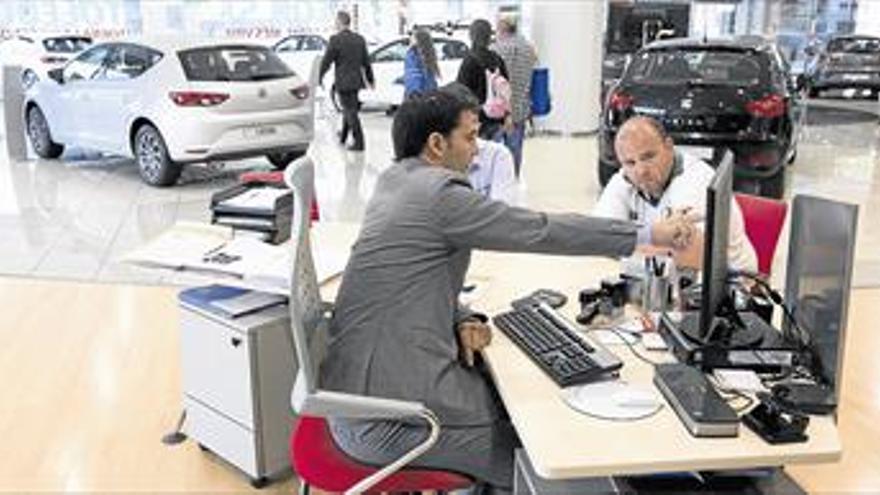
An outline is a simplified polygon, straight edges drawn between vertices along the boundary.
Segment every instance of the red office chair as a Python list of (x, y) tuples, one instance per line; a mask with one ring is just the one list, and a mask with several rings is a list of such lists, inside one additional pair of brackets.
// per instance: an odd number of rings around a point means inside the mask
[(778, 241), (787, 213), (787, 203), (748, 194), (736, 193), (735, 197), (742, 212), (746, 234), (755, 249), (758, 260), (758, 272), (765, 276), (769, 276)]
[[(333, 441), (326, 422), (323, 418), (303, 416), (296, 421), (290, 444), (291, 460), (292, 466), (306, 488), (300, 493), (307, 493), (309, 485), (325, 491), (336, 492), (343, 492), (379, 470), (359, 463), (340, 450)], [(390, 492), (417, 492), (426, 491), (447, 492), (472, 486), (474, 482), (467, 477), (453, 472), (409, 468), (397, 472), (372, 487), (369, 493)]]
[[(416, 491), (448, 491), (470, 486), (474, 481), (458, 473), (436, 470), (405, 468), (409, 463), (431, 448), (439, 438), (441, 426), (435, 414), (422, 403), (364, 396), (320, 389), (316, 375), (324, 352), (326, 327), (328, 322), (326, 306), (321, 299), (308, 234), (308, 220), (304, 214), (313, 197), (314, 166), (310, 158), (304, 157), (291, 164), (285, 172), (285, 182), (294, 192), (294, 206), (291, 236), (295, 249), (289, 308), (291, 313), (290, 329), (298, 369), (291, 396), (291, 407), (299, 416), (290, 439), (290, 461), (301, 480), (301, 493), (308, 493), (310, 486), (329, 491), (353, 493)], [(421, 419), (429, 428), (428, 438), (400, 457), (382, 468), (366, 466), (350, 458), (334, 444), (325, 419), (334, 416), (359, 419)]]

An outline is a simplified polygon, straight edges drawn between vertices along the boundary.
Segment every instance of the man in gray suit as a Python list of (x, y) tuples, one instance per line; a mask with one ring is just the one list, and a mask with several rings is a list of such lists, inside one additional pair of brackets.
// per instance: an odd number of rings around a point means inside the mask
[[(457, 305), (472, 249), (579, 255), (625, 256), (631, 254), (639, 243), (685, 246), (694, 229), (686, 219), (674, 218), (641, 227), (626, 221), (592, 218), (575, 214), (551, 214), (532, 211), (485, 198), (470, 188), (466, 173), (476, 151), (479, 109), (472, 102), (439, 91), (403, 103), (394, 118), (392, 133), (396, 162), (380, 176), (343, 278), (329, 332), (328, 354), (320, 370), (323, 388), (371, 396), (423, 402), (438, 415), (443, 427), (438, 443), (413, 464), (461, 472), (502, 491), (511, 489), (514, 451), (518, 441), (484, 368), (472, 365), (474, 354), (488, 344), (492, 335), (484, 317)], [(391, 421), (357, 421), (331, 417), (331, 432), (342, 449), (364, 463), (386, 464), (425, 438), (427, 429), (420, 424)]]

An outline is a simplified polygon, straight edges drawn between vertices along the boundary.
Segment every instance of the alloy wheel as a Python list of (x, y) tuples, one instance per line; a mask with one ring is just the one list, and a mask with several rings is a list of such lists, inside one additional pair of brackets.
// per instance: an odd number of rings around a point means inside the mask
[(158, 136), (153, 132), (145, 132), (140, 135), (138, 143), (138, 164), (144, 174), (152, 180), (157, 179), (161, 173), (164, 162), (164, 151), (162, 145), (159, 141)]

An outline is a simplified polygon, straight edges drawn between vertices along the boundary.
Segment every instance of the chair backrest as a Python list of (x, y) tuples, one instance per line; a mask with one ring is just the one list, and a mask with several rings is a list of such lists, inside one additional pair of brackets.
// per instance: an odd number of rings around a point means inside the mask
[(302, 403), (308, 394), (314, 394), (317, 389), (317, 374), (323, 350), (326, 321), (320, 296), (318, 282), (311, 251), (309, 236), (309, 227), (310, 207), (314, 193), (314, 165), (311, 157), (305, 155), (292, 163), (285, 171), (285, 182), (293, 191), (294, 207), (291, 234), (294, 251), (289, 306), (291, 315), (291, 332), (298, 365), (297, 375), (291, 397), (292, 404)]
[(773, 260), (779, 237), (787, 214), (787, 203), (766, 198), (741, 193), (737, 193), (735, 196), (743, 216), (746, 235), (754, 248), (758, 259), (758, 270), (762, 275), (769, 276)]

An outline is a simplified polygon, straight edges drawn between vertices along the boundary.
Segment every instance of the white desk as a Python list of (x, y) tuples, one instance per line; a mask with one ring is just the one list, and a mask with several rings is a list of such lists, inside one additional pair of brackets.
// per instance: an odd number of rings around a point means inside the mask
[[(560, 388), (500, 331), (494, 331), (492, 343), (484, 352), (498, 389), (536, 473), (545, 480), (574, 480), (584, 478), (680, 471), (735, 469), (805, 463), (833, 462), (841, 457), (841, 447), (836, 426), (830, 417), (813, 417), (807, 432), (810, 438), (806, 443), (777, 446), (769, 445), (743, 425), (737, 438), (711, 439), (692, 437), (668, 405), (653, 417), (631, 422), (613, 422), (596, 419), (574, 411), (562, 401)], [(491, 315), (508, 309), (511, 301), (539, 288), (551, 288), (567, 294), (569, 302), (561, 311), (573, 320), (578, 309), (577, 294), (581, 288), (598, 286), (602, 278), (617, 275), (620, 263), (612, 259), (481, 252), (475, 252), (467, 280), (477, 285), (473, 308)], [(634, 357), (624, 345), (609, 347), (625, 363), (620, 377), (633, 383), (651, 384), (653, 377), (652, 367)], [(350, 227), (327, 224), (317, 235), (343, 243), (352, 241), (354, 232)], [(338, 285), (337, 279), (321, 287), (325, 299), (331, 300)], [(668, 353), (642, 351), (656, 361), (673, 359)]]
[[(692, 437), (668, 405), (653, 417), (631, 422), (612, 422), (593, 418), (575, 411), (565, 404), (561, 397), (561, 389), (500, 331), (494, 331), (492, 343), (484, 353), (498, 389), (535, 471), (541, 477), (550, 480), (696, 470), (721, 470), (804, 463), (833, 462), (841, 457), (841, 447), (836, 426), (830, 417), (812, 417), (808, 428), (809, 442), (776, 446), (768, 444), (743, 425), (737, 438), (709, 439)], [(505, 309), (511, 300), (539, 288), (554, 288), (566, 294), (570, 301), (561, 311), (573, 320), (577, 310), (577, 290), (596, 285), (603, 276), (616, 274), (618, 262), (602, 259), (480, 253), (474, 259), (471, 272), (487, 279), (489, 287), (475, 308), (492, 313)], [(625, 363), (620, 376), (631, 383), (652, 384), (653, 368), (634, 357), (624, 345), (609, 347)], [(655, 361), (672, 360), (669, 353), (642, 351)]]

